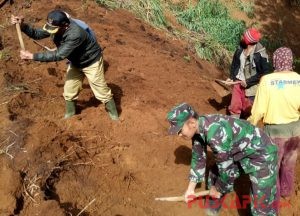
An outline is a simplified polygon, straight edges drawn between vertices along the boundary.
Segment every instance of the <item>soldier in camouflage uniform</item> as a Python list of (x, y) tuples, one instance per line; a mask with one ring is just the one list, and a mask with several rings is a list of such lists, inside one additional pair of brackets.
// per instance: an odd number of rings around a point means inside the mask
[[(192, 140), (192, 157), (188, 188), (185, 194), (186, 201), (189, 201), (189, 196), (193, 195), (197, 183), (204, 181), (205, 175), (207, 146), (209, 146), (213, 153), (216, 161), (216, 170), (212, 169), (209, 176), (208, 185), (211, 197), (220, 198), (233, 190), (233, 185), (234, 181), (240, 174), (241, 169), (250, 176), (251, 184), (251, 208), (252, 214), (256, 216), (269, 215), (277, 215), (276, 189), (277, 167), (277, 147), (265, 133), (260, 129), (252, 125), (246, 121), (223, 115), (210, 115), (200, 116), (194, 111), (190, 105), (183, 103), (172, 109), (168, 114), (167, 118), (170, 124), (169, 134), (177, 134), (183, 138)], [(209, 215), (218, 215), (219, 208), (208, 208), (206, 212)]]

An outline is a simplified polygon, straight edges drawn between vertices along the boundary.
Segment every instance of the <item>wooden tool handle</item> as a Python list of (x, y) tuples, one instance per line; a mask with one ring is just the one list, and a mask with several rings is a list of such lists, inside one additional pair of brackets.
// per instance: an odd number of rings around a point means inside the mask
[(22, 50), (25, 50), (24, 42), (22, 36), (20, 25), (19, 23), (16, 23), (16, 26), (18, 37), (20, 44)]
[[(185, 200), (184, 196), (178, 196), (176, 197), (165, 197), (155, 198), (156, 201), (183, 201)], [(204, 191), (198, 192), (194, 194), (195, 198), (209, 195), (209, 190)]]

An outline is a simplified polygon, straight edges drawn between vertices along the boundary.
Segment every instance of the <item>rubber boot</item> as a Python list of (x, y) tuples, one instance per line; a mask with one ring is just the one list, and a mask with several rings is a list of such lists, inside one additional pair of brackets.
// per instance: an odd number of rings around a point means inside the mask
[(111, 119), (116, 121), (119, 120), (118, 114), (115, 103), (114, 99), (112, 99), (108, 101), (105, 105), (107, 112), (108, 112)]
[(66, 101), (66, 112), (64, 117), (65, 119), (69, 118), (74, 115), (75, 115), (75, 110), (76, 112), (75, 107), (75, 101)]

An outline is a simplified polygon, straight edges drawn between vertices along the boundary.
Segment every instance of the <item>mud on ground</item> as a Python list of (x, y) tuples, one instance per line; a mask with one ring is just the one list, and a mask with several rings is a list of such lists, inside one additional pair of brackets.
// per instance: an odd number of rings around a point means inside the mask
[[(210, 63), (200, 60), (187, 48), (187, 44), (151, 27), (124, 10), (111, 11), (100, 7), (94, 3), (71, 0), (65, 1), (16, 1), (11, 5), (7, 4), (1, 10), (0, 23), (7, 24), (11, 13), (25, 15), (26, 21), (36, 26), (43, 26), (47, 12), (58, 6), (74, 16), (84, 20), (93, 28), (102, 47), (105, 47), (104, 54), (107, 81), (114, 94), (121, 117), (121, 122), (112, 122), (106, 112), (103, 105), (95, 100), (86, 80), (78, 102), (77, 115), (69, 120), (63, 120), (64, 102), (62, 95), (66, 65), (66, 62), (52, 63), (42, 63), (27, 61), (21, 61), (18, 55), (19, 47), (15, 26), (1, 28), (1, 48), (7, 55), (1, 59), (0, 72), (1, 97), (0, 102), (1, 133), (0, 140), (1, 155), (0, 190), (0, 216), (19, 215), (25, 216), (40, 215), (46, 216), (75, 215), (107, 215), (122, 216), (129, 215), (199, 215), (204, 211), (196, 205), (189, 209), (185, 203), (161, 203), (153, 201), (155, 197), (183, 194), (188, 182), (187, 178), (191, 153), (190, 143), (167, 135), (168, 124), (165, 119), (167, 111), (176, 104), (185, 101), (196, 107), (200, 113), (225, 113), (226, 104), (209, 83), (216, 78), (221, 78), (223, 73)], [(291, 201), (292, 207), (281, 211), (287, 215), (298, 215), (300, 170), (298, 165), (297, 174), (296, 192)], [(25, 46), (29, 51), (36, 52), (43, 50), (24, 35)], [(238, 181), (236, 190), (240, 193), (248, 193), (244, 189), (249, 184), (245, 177)], [(247, 215), (247, 211), (238, 211), (234, 209), (223, 210), (222, 215)], [(53, 46), (48, 40), (43, 40), (44, 45)]]

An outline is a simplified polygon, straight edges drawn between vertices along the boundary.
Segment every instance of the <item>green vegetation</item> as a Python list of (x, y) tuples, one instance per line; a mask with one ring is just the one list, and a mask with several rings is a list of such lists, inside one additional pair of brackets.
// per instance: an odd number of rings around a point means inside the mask
[(7, 49), (3, 49), (1, 50), (0, 51), (0, 60), (7, 60), (11, 57), (9, 51)]
[(175, 14), (179, 23), (186, 27), (191, 33), (193, 32), (199, 35), (203, 35), (200, 40), (193, 39), (196, 51), (200, 58), (208, 60), (214, 60), (218, 65), (223, 65), (230, 62), (230, 55), (236, 48), (241, 35), (245, 29), (245, 25), (244, 22), (235, 20), (230, 17), (227, 8), (218, 1), (204, 0), (200, 0), (195, 6), (189, 5), (187, 9), (179, 5), (171, 6), (171, 9)]
[(185, 55), (184, 57), (183, 55), (183, 58), (186, 62), (190, 62), (191, 59), (189, 55)]
[(300, 58), (294, 58), (294, 62), (293, 63), (294, 67), (294, 71), (297, 71), (300, 75)]
[(181, 11), (177, 11), (176, 16), (180, 24), (184, 25), (187, 29), (202, 34), (206, 34), (218, 43), (222, 44), (227, 49), (230, 51), (234, 51), (236, 47), (240, 37), (245, 28), (245, 24), (241, 21), (233, 20), (229, 15), (227, 8), (218, 1), (206, 0), (200, 0), (195, 7), (190, 5), (187, 9)]
[(254, 18), (255, 14), (254, 13), (254, 3), (253, 1), (247, 2), (246, 2), (242, 0), (235, 0), (235, 3), (238, 8), (242, 11), (246, 13), (246, 15), (250, 18)]
[(96, 0), (97, 3), (108, 8), (115, 9), (121, 7), (121, 1), (107, 0)]
[[(267, 50), (271, 53), (275, 51), (275, 50), (279, 48), (285, 44), (283, 40), (284, 37), (278, 37), (274, 39), (272, 39), (267, 37), (263, 37), (265, 38), (262, 38), (260, 42), (261, 42), (261, 44), (265, 46)], [(279, 30), (278, 34), (281, 35)]]
[[(241, 36), (246, 27), (243, 21), (236, 20), (231, 18), (227, 8), (218, 0), (202, 0), (192, 4), (190, 0), (188, 4), (184, 0), (174, 3), (174, 1), (168, 0), (163, 1), (159, 0), (96, 0), (97, 3), (111, 9), (122, 8), (126, 9), (132, 12), (142, 19), (154, 26), (168, 30), (175, 37), (188, 41), (189, 45), (193, 51), (197, 53), (200, 58), (207, 60), (213, 61), (224, 68), (228, 67), (231, 61), (232, 55), (238, 44)], [(236, 0), (237, 8), (251, 16), (254, 10), (253, 4), (249, 3), (247, 4), (241, 0)], [(182, 25), (186, 29), (179, 31), (176, 27), (172, 26), (169, 29), (169, 24), (166, 18), (165, 13), (175, 17), (178, 24)]]
[(165, 27), (167, 26), (167, 22), (163, 12), (163, 9), (160, 0), (133, 0), (129, 1), (123, 0), (116, 1), (118, 0), (96, 0), (97, 4), (103, 5), (111, 9), (122, 8), (129, 10), (133, 12), (139, 17), (143, 19), (157, 27)]

